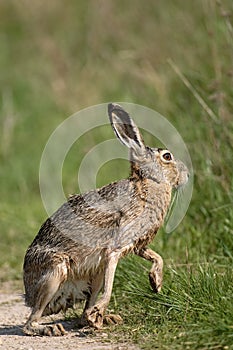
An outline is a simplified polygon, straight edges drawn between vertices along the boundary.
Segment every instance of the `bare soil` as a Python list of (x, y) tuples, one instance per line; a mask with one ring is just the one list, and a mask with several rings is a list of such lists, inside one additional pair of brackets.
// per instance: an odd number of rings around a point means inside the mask
[[(22, 286), (8, 282), (1, 285), (0, 290), (0, 350), (66, 350), (70, 349), (85, 350), (140, 350), (137, 346), (126, 343), (112, 343), (109, 339), (109, 335), (103, 331), (99, 332), (77, 330), (75, 327), (75, 321), (71, 321), (62, 319), (60, 321), (69, 334), (62, 337), (38, 337), (40, 336), (30, 337), (23, 334), (22, 327), (29, 315), (30, 311), (24, 304), (24, 301), (22, 297)], [(44, 320), (51, 323), (51, 317)], [(55, 317), (59, 319), (59, 315)], [(56, 320), (52, 317), (52, 321)]]

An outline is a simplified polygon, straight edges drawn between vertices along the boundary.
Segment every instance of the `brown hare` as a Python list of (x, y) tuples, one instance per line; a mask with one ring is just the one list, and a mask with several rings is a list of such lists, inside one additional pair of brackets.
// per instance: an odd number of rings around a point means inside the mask
[[(30, 317), (24, 327), (24, 332), (29, 335), (62, 335), (66, 333), (61, 324), (42, 325), (38, 322), (43, 315), (50, 315), (73, 306), (77, 301), (86, 300), (80, 323), (99, 329), (102, 325), (105, 317), (109, 321), (116, 322), (121, 320), (120, 316), (114, 315), (104, 315), (110, 300), (115, 272), (119, 259), (129, 253), (134, 253), (153, 263), (149, 275), (149, 282), (156, 293), (161, 290), (163, 261), (159, 255), (147, 247), (163, 223), (168, 208), (171, 200), (172, 189), (185, 184), (188, 179), (188, 171), (185, 165), (174, 157), (169, 150), (145, 146), (141, 135), (137, 127), (126, 111), (118, 104), (108, 104), (108, 113), (113, 130), (121, 142), (129, 148), (130, 152), (131, 172), (129, 178), (112, 183), (82, 195), (73, 195), (42, 225), (36, 237), (26, 252), (24, 263), (25, 302), (32, 310)], [(104, 291), (98, 300), (100, 290)]]

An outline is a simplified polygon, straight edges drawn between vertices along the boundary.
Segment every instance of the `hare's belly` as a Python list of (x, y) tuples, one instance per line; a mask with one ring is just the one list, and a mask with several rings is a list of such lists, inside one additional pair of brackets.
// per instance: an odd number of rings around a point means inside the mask
[(73, 307), (76, 303), (86, 299), (90, 293), (90, 288), (89, 284), (87, 280), (66, 280), (60, 287), (54, 296), (46, 307), (42, 315), (46, 315), (55, 314), (61, 311), (65, 311), (69, 308)]

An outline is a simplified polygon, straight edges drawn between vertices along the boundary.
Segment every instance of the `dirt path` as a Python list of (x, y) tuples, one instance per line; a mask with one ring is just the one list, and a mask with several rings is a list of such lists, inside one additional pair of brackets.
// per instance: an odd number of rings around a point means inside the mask
[(22, 331), (22, 326), (25, 322), (29, 314), (30, 310), (24, 306), (23, 300), (20, 294), (22, 292), (16, 288), (11, 288), (11, 284), (6, 284), (0, 288), (0, 350), (66, 350), (70, 349), (85, 350), (140, 350), (136, 346), (123, 343), (121, 344), (108, 343), (108, 335), (103, 332), (92, 335), (79, 331), (74, 328), (73, 322), (69, 321), (62, 321), (65, 329), (69, 331), (68, 335), (61, 337), (29, 337), (24, 335)]

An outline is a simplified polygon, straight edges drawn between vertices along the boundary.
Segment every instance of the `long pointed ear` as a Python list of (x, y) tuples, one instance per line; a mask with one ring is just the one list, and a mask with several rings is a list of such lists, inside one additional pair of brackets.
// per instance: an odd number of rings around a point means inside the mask
[(108, 106), (108, 111), (110, 122), (115, 133), (121, 142), (129, 148), (134, 150), (137, 153), (141, 151), (145, 148), (144, 142), (138, 128), (127, 112), (119, 105), (110, 103)]

